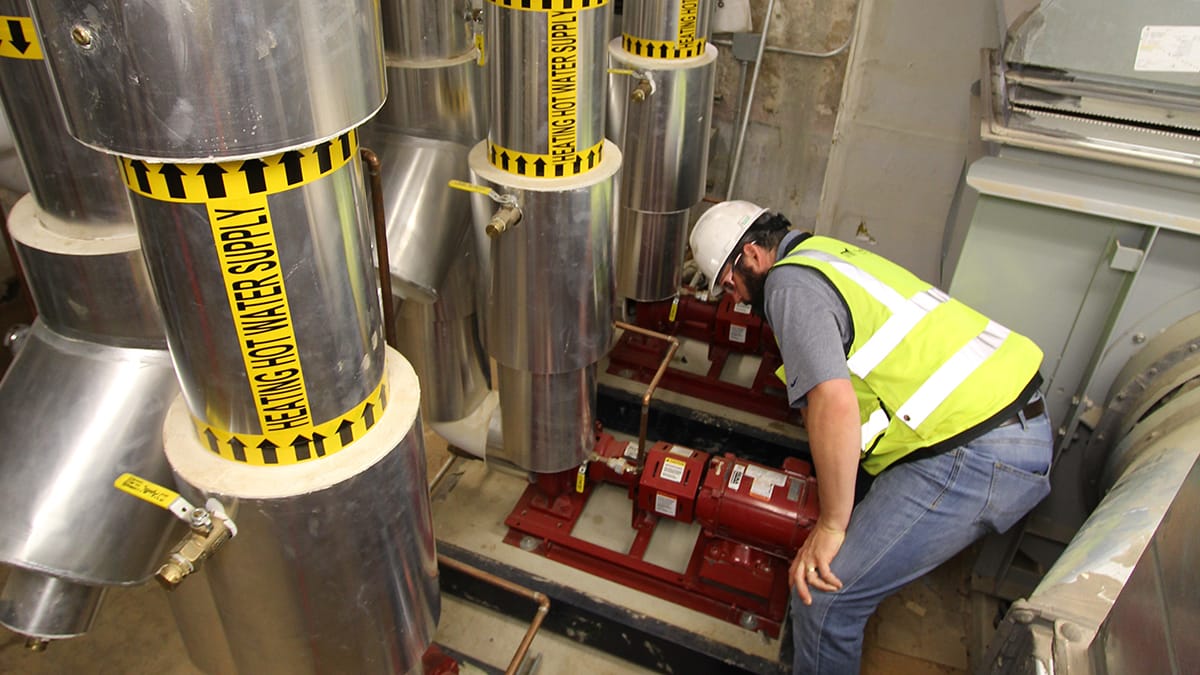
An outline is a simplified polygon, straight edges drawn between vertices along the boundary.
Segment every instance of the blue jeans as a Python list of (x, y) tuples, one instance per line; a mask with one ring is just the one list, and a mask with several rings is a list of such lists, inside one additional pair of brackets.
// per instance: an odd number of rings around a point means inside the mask
[(1052, 455), (1053, 436), (1048, 414), (1034, 419), (997, 428), (963, 446), (942, 454), (889, 467), (877, 477), (864, 499), (854, 508), (844, 543), (830, 566), (844, 587), (830, 594), (812, 589), (813, 605), (803, 606), (793, 589), (791, 600), (795, 654), (793, 674), (859, 674), (864, 627), (871, 615), (886, 596), (945, 562), (989, 531), (1005, 532), (1050, 492), (1048, 473)]

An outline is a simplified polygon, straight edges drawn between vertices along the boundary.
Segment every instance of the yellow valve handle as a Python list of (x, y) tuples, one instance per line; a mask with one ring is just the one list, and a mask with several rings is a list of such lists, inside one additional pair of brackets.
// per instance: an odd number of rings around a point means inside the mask
[(486, 65), (485, 37), (482, 33), (476, 33), (474, 36), (474, 42), (478, 53), (476, 61), (477, 66), (481, 67)]
[(583, 493), (585, 488), (586, 482), (587, 463), (585, 462), (580, 465), (576, 478), (576, 483), (575, 488), (577, 493)]
[(196, 508), (176, 492), (130, 473), (124, 473), (116, 479), (113, 486), (126, 493), (169, 511), (186, 522), (190, 522), (189, 516)]
[(452, 188), (464, 191), (473, 192), (490, 196), (493, 192), (489, 187), (470, 183), (460, 180), (454, 179), (449, 181), (448, 185)]
[(517, 203), (516, 197), (512, 195), (502, 195), (487, 186), (479, 185), (455, 179), (448, 181), (448, 186), (454, 189), (482, 194), (487, 196), (497, 203), (510, 205), (515, 207)]

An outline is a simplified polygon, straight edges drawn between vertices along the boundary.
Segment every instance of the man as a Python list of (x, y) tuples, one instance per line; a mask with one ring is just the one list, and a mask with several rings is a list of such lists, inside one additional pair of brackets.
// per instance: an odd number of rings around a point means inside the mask
[[(859, 673), (864, 625), (883, 598), (949, 559), (988, 531), (1004, 532), (1048, 494), (1053, 432), (1038, 389), (1042, 353), (1032, 341), (991, 321), (884, 258), (839, 240), (793, 231), (784, 217), (746, 201), (717, 203), (699, 219), (689, 239), (694, 256), (714, 295), (723, 289), (765, 317), (775, 333), (784, 362), (782, 373), (791, 405), (802, 409), (817, 479), (821, 513), (816, 526), (791, 565), (794, 673)], [(858, 464), (875, 478), (862, 502), (854, 504)]]

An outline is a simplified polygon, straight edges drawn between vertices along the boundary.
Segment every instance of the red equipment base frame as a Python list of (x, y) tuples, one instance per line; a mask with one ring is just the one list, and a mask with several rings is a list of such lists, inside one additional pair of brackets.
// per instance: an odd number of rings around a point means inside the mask
[[(535, 483), (526, 489), (505, 522), (510, 529), (503, 541), (554, 560), (751, 630), (760, 630), (772, 638), (778, 637), (787, 612), (789, 560), (701, 531), (685, 572), (681, 573), (642, 560), (659, 518), (653, 514), (635, 509), (632, 526), (637, 532), (629, 552), (623, 554), (574, 537), (571, 533), (593, 489), (590, 481), (581, 493), (572, 491), (551, 498)], [(537, 544), (530, 546), (530, 542), (525, 537), (533, 537)]]

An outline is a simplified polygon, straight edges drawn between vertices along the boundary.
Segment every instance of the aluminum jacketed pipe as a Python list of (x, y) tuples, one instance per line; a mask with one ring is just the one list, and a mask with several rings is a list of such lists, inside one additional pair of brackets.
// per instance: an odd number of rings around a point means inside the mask
[[(491, 228), (485, 340), (490, 354), (497, 362), (504, 446), (494, 456), (530, 471), (552, 473), (575, 467), (589, 457), (594, 442), (595, 368), (612, 341), (611, 215), (614, 178), (621, 162), (619, 148), (604, 139), (605, 46), (612, 18), (608, 0), (540, 0), (530, 3), (513, 0), (489, 0), (484, 8), (490, 128), (487, 141), (474, 146), (468, 159), (476, 181), (506, 201), (499, 227)], [(476, 214), (481, 225), (492, 218), (495, 204)]]
[(38, 315), (0, 385), (0, 510), (0, 562), (12, 566), (0, 596), (0, 623), (37, 641), (75, 636), (89, 629), (106, 587), (142, 583), (152, 575), (175, 524), (168, 514), (124, 497), (112, 488), (114, 477), (127, 470), (169, 485), (172, 481), (159, 435), (168, 402), (179, 393), (158, 312), (121, 179), (111, 158), (78, 143), (68, 135), (43, 58), (42, 46), (25, 1), (1, 0), (7, 38), (0, 45), (0, 96), (31, 191), (10, 212), (7, 224)]
[(613, 72), (610, 82), (611, 135), (625, 151), (621, 180), (616, 263), (618, 295), (635, 300), (652, 301), (675, 296), (680, 285), (691, 209), (702, 200), (706, 189), (706, 168), (718, 48), (707, 43), (712, 4), (704, 0), (674, 0), (668, 3), (631, 0), (624, 7), (624, 34), (608, 45)]
[(418, 408), (419, 387), (409, 363), (385, 346), (356, 129), (381, 107), (385, 90), (379, 5), (371, 0), (179, 5), (140, 0), (35, 0), (34, 8), (70, 131), (80, 140), (118, 156), (157, 295), (183, 396), (171, 406), (164, 429), (167, 456), (184, 496), (199, 504), (217, 498), (238, 525), (239, 534), (204, 564), (234, 663), (244, 672), (394, 672), (414, 669), (430, 642), (438, 610), (436, 571)]

